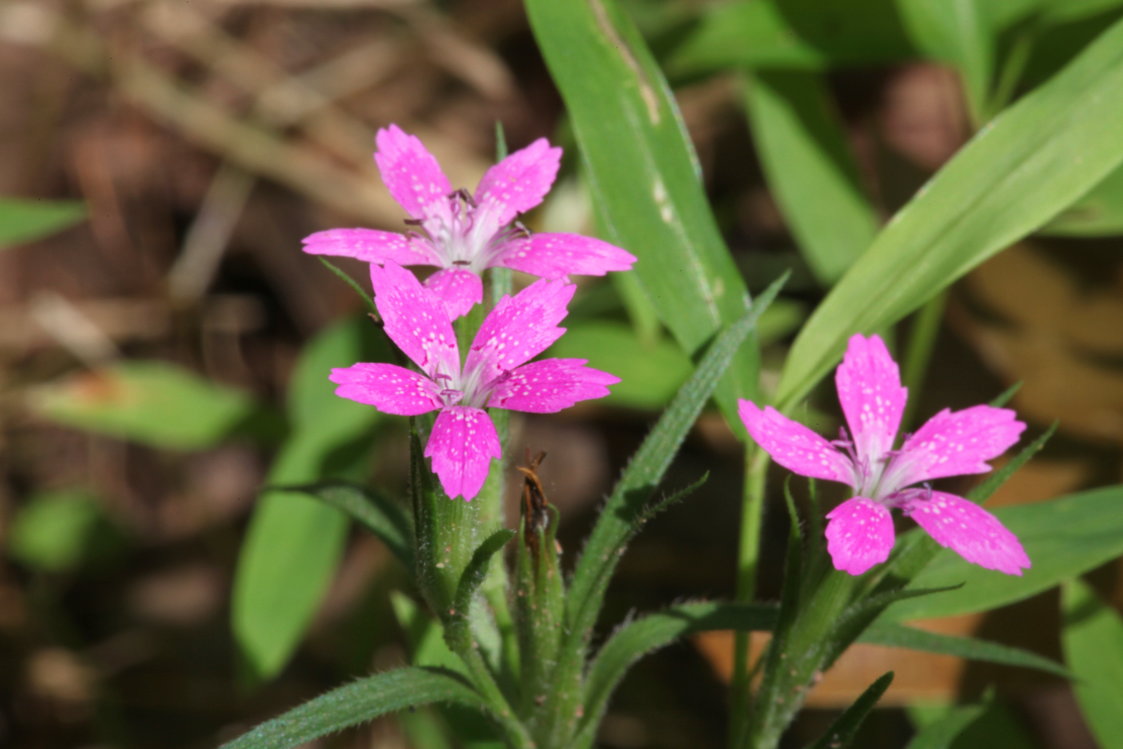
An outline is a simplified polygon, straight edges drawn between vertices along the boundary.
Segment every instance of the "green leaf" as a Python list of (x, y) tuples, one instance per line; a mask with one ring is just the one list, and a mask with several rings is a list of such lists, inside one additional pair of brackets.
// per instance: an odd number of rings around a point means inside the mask
[(211, 447), (238, 433), (277, 431), (277, 420), (246, 393), (214, 383), (174, 364), (152, 360), (124, 360), (95, 371), (73, 375), (39, 389), (32, 398), (32, 405), (42, 416), (66, 426), (166, 449), (193, 450)]
[(858, 729), (892, 682), (894, 675), (891, 670), (879, 678), (868, 687), (856, 701), (845, 709), (821, 738), (809, 747), (809, 749), (843, 749), (851, 744)]
[[(347, 526), (347, 516), (332, 507), (300, 494), (270, 492), (260, 499), (243, 543), (235, 576), (231, 616), (235, 637), (255, 678), (270, 678), (281, 669), (297, 645), (333, 575), (342, 552)], [(269, 486), (311, 483), (328, 478), (362, 479), (371, 447), (368, 435), (378, 418), (376, 409), (336, 397), (328, 377), (331, 369), (363, 361), (385, 361), (390, 354), (378, 329), (365, 316), (332, 325), (307, 344), (293, 372), (287, 408), (293, 430), (271, 465), (265, 485)]]
[(874, 623), (857, 640), (864, 643), (960, 657), (964, 659), (1008, 665), (1038, 670), (1065, 678), (1072, 678), (1072, 674), (1062, 665), (1050, 659), (1023, 649), (974, 638), (941, 634), (902, 625), (889, 623), (884, 624)]
[(11, 198), (0, 198), (0, 249), (35, 240), (65, 228), (85, 218), (85, 205), (77, 201), (51, 201)]
[(948, 749), (959, 735), (984, 715), (988, 706), (985, 704), (959, 706), (949, 709), (939, 718), (923, 726), (909, 743), (905, 749)]
[(258, 726), (240, 737), (223, 745), (220, 749), (289, 749), (348, 727), (362, 724), (382, 715), (404, 709), (435, 703), (453, 703), (487, 712), (486, 703), (460, 678), (436, 670), (408, 667), (367, 677), (333, 690)]
[(833, 284), (871, 244), (877, 232), (877, 220), (860, 184), (857, 168), (821, 75), (809, 72), (789, 71), (758, 72), (748, 83), (745, 97), (753, 138), (769, 185), (811, 269), (819, 281), (827, 286)]
[(901, 0), (898, 5), (910, 37), (925, 56), (953, 65), (961, 75), (973, 121), (979, 124), (986, 107), (994, 68), (994, 42), (979, 0)]
[(1079, 706), (1091, 730), (1104, 747), (1117, 745), (1123, 735), (1123, 657), (1123, 620), (1117, 611), (1104, 603), (1088, 585), (1079, 580), (1072, 580), (1062, 587), (1062, 608), (1064, 620), (1062, 642), (1066, 660), (1077, 676), (1074, 688)]
[(962, 584), (962, 588), (938, 595), (899, 601), (891, 605), (880, 618), (879, 622), (897, 622), (915, 619), (940, 617), (988, 610), (1027, 598), (1095, 567), (1123, 553), (1123, 513), (1117, 511), (1123, 502), (1123, 486), (1116, 485), (1039, 503), (996, 509), (993, 514), (1022, 542), (1034, 566), (1019, 577), (1006, 575), (969, 564), (951, 551), (943, 550), (912, 580), (909, 587), (926, 588)]
[(306, 485), (270, 487), (265, 491), (285, 492), (309, 495), (324, 503), (345, 513), (385, 543), (388, 547), (408, 569), (412, 569), (413, 560), (412, 533), (411, 521), (400, 505), (372, 489), (344, 481), (325, 481)]
[[(525, 0), (531, 26), (555, 82), (564, 100), (580, 147), (594, 201), (612, 240), (638, 256), (634, 271), (674, 338), (688, 354), (694, 355), (723, 327), (739, 318), (746, 308), (747, 290), (721, 236), (699, 179), (699, 167), (671, 91), (639, 34), (611, 0)], [(757, 390), (758, 357), (752, 344), (740, 352), (715, 396), (728, 420), (735, 421), (737, 397), (753, 397)]]
[(565, 334), (550, 348), (549, 355), (554, 357), (587, 359), (590, 366), (613, 374), (621, 378), (621, 382), (612, 386), (610, 395), (601, 402), (606, 404), (642, 409), (658, 409), (664, 406), (690, 374), (693, 368), (691, 361), (676, 344), (664, 339), (647, 342), (638, 337), (629, 324), (605, 321), (591, 321), (571, 325)]
[[(991, 701), (985, 703), (983, 713), (955, 736), (946, 746), (952, 749), (976, 749), (980, 747), (1000, 747), (1004, 749), (1041, 749), (1040, 745), (1031, 735), (1024, 721), (1014, 709), (1000, 702)], [(913, 702), (905, 708), (910, 718), (919, 731), (947, 717), (950, 711), (957, 709), (954, 705), (935, 703), (930, 704)]]
[(741, 343), (753, 328), (760, 314), (773, 300), (786, 279), (782, 278), (771, 285), (738, 321), (723, 331), (703, 357), (696, 371), (680, 390), (635, 454), (605, 504), (577, 562), (567, 603), (571, 623), (577, 636), (583, 636), (595, 621), (603, 595), (625, 542), (635, 532), (637, 520), (644, 516), (653, 493), (677, 453), (678, 449)]
[(766, 605), (702, 602), (678, 605), (663, 611), (647, 615), (618, 629), (601, 648), (590, 665), (585, 694), (584, 713), (575, 745), (581, 745), (581, 738), (591, 742), (611, 695), (630, 668), (641, 658), (684, 637), (700, 632), (717, 630), (766, 631), (774, 628), (778, 612), (775, 607)]
[(475, 551), (463, 572), (456, 591), (452, 609), (445, 623), (445, 638), (453, 652), (462, 652), (472, 647), (471, 635), (469, 629), (469, 616), (473, 599), (486, 576), (492, 559), (516, 534), (513, 529), (499, 529), (486, 538)]
[(808, 392), (839, 358), (850, 334), (880, 330), (902, 318), (981, 262), (1049, 221), (1123, 162), (1123, 139), (1119, 138), (1117, 124), (1123, 119), (1123, 97), (1116, 95), (1123, 87), (1123, 20), (1107, 29), (1058, 75), (1016, 103), (983, 129), (900, 211), (811, 316), (792, 347), (781, 378), (776, 402), (788, 409)]
[(16, 512), (6, 533), (7, 554), (12, 559), (35, 568), (52, 572), (59, 572), (72, 569), (96, 559), (111, 551), (121, 540), (121, 533), (111, 522), (95, 497), (81, 490), (61, 490), (40, 493), (32, 496)]
[(1123, 169), (1116, 169), (1075, 203), (1063, 211), (1052, 221), (1043, 228), (1042, 233), (1051, 236), (1063, 236), (1088, 237), (1123, 234)]
[(711, 4), (695, 29), (673, 50), (667, 66), (676, 75), (694, 75), (738, 67), (760, 69), (821, 70), (837, 67), (893, 62), (916, 57), (917, 53), (903, 27), (893, 0), (741, 0), (733, 2)]

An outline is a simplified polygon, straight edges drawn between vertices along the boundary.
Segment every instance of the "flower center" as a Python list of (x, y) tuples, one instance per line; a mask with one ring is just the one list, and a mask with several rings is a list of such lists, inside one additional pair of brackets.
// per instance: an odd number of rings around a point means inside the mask
[(498, 379), (487, 383), (482, 382), (481, 371), (478, 367), (470, 370), (464, 370), (458, 377), (445, 373), (438, 373), (433, 376), (434, 381), (445, 386), (439, 394), (445, 406), (460, 405), (477, 408), (484, 408)]
[(888, 449), (876, 455), (866, 455), (858, 447), (845, 428), (840, 428), (840, 438), (830, 443), (846, 454), (852, 464), (853, 478), (853, 486), (856, 494), (877, 501), (888, 500), (898, 494), (899, 487), (897, 479), (901, 472), (892, 470), (896, 459), (901, 455), (899, 450)]
[(498, 208), (488, 203), (478, 204), (467, 190), (459, 189), (449, 194), (445, 203), (437, 203), (430, 207), (428, 215), (422, 220), (408, 220), (408, 224), (420, 227), (424, 233), (421, 237), (428, 242), (442, 260), (444, 268), (460, 268), (480, 274), (501, 247), (516, 237), (527, 234), (524, 228), (516, 225), (501, 230), (498, 221)]

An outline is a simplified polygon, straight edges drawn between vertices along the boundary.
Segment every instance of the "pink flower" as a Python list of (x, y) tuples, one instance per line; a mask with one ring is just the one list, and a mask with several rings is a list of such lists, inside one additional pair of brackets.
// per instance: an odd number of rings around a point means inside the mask
[(484, 174), (473, 196), (464, 190), (453, 191), (439, 164), (419, 139), (393, 125), (377, 132), (375, 160), (392, 195), (410, 217), (406, 222), (419, 228), (403, 234), (365, 229), (333, 229), (312, 234), (303, 241), (307, 253), (353, 257), (375, 264), (426, 265), (440, 268), (424, 282), (441, 297), (454, 320), (482, 300), (481, 272), (490, 267), (506, 267), (551, 280), (571, 274), (602, 275), (609, 271), (629, 270), (636, 258), (622, 249), (594, 238), (564, 233), (531, 234), (512, 220), (519, 214), (537, 206), (549, 190), (558, 170), (562, 150), (541, 139), (501, 160)]
[(370, 266), (377, 307), (388, 336), (423, 373), (386, 363), (361, 363), (333, 370), (329, 379), (338, 385), (336, 394), (396, 415), (416, 415), (439, 409), (425, 452), (449, 497), (463, 496), (468, 502), (478, 494), (487, 476), (491, 459), (501, 457), (498, 434), (484, 407), (539, 413), (557, 412), (581, 400), (607, 396), (609, 385), (619, 382), (616, 376), (585, 366), (586, 359), (548, 359), (525, 363), (557, 340), (565, 330), (556, 325), (567, 315), (567, 306), (576, 288), (566, 280), (539, 280), (513, 297), (504, 296), (484, 320), (469, 349), (463, 366), (449, 314), (439, 298), (407, 271), (392, 262)]
[(902, 387), (897, 366), (880, 338), (854, 335), (836, 375), (836, 385), (850, 434), (833, 443), (768, 407), (762, 410), (749, 401), (741, 400), (739, 413), (750, 435), (779, 464), (800, 475), (849, 484), (856, 494), (829, 513), (826, 534), (829, 552), (836, 568), (857, 575), (886, 560), (894, 543), (894, 529), (889, 509), (899, 508), (918, 523), (935, 541), (982, 567), (1020, 576), (1031, 564), (1017, 538), (992, 515), (973, 502), (951, 494), (911, 485), (949, 476), (984, 473), (991, 469), (985, 461), (995, 458), (1016, 442), (1025, 427), (1011, 410), (980, 405), (955, 412), (945, 409), (928, 420), (915, 434), (907, 435), (900, 449), (893, 449), (906, 401), (907, 389)]

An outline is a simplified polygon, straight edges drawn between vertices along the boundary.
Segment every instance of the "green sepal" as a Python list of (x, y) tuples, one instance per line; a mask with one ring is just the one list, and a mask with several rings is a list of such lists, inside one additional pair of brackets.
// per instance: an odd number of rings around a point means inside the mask
[(556, 540), (560, 514), (542, 493), (535, 472), (540, 461), (541, 457), (522, 470), (525, 478), (518, 546), (516, 554), (515, 619), (519, 649), (520, 675), (520, 702), (516, 707), (534, 734), (541, 721), (542, 709), (548, 696), (556, 691), (554, 679), (564, 628), (565, 606), (565, 585), (561, 567), (561, 556)]

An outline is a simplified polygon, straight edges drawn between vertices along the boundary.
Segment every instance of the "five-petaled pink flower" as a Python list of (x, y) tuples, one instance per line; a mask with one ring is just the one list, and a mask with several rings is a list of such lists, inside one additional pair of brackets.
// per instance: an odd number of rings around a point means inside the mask
[(333, 370), (329, 379), (338, 385), (336, 394), (396, 415), (416, 415), (439, 409), (424, 454), (432, 459), (432, 466), (448, 496), (470, 500), (478, 494), (488, 474), (491, 459), (500, 457), (501, 450), (497, 432), (484, 407), (539, 413), (557, 412), (581, 400), (607, 396), (608, 386), (620, 381), (613, 375), (585, 366), (587, 360), (554, 358), (525, 363), (557, 340), (565, 330), (557, 325), (565, 316), (576, 286), (563, 279), (537, 281), (514, 296), (503, 297), (483, 320), (463, 364), (449, 315), (441, 300), (406, 270), (391, 262), (370, 266), (376, 304), (388, 336), (424, 374), (387, 363), (361, 363)]
[(572, 274), (595, 275), (630, 269), (636, 258), (621, 248), (595, 238), (563, 233), (530, 233), (512, 221), (516, 216), (538, 205), (553, 184), (562, 152), (542, 138), (501, 160), (484, 174), (473, 196), (464, 190), (454, 191), (435, 158), (417, 138), (392, 125), (377, 132), (375, 161), (391, 194), (411, 218), (406, 221), (420, 230), (403, 234), (365, 229), (333, 229), (312, 234), (303, 241), (307, 253), (354, 257), (374, 264), (423, 265), (439, 267), (424, 283), (442, 298), (452, 319), (461, 316), (482, 299), (481, 273), (488, 267), (506, 267), (551, 280)]
[(930, 419), (898, 449), (893, 449), (906, 401), (907, 389), (902, 387), (897, 366), (879, 337), (852, 336), (843, 361), (836, 373), (836, 387), (850, 433), (833, 443), (768, 407), (762, 410), (749, 401), (740, 401), (740, 415), (750, 435), (779, 464), (797, 474), (849, 484), (856, 494), (829, 513), (826, 534), (829, 552), (836, 568), (857, 575), (886, 560), (894, 543), (894, 526), (888, 509), (896, 507), (915, 520), (937, 543), (953, 550), (970, 562), (1019, 577), (1031, 562), (1016, 537), (992, 515), (969, 500), (947, 493), (913, 485), (944, 477), (989, 472), (987, 460), (994, 459), (1014, 444), (1025, 427), (1011, 410), (980, 405), (955, 412), (945, 409)]

